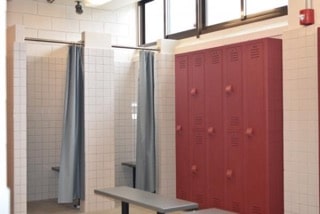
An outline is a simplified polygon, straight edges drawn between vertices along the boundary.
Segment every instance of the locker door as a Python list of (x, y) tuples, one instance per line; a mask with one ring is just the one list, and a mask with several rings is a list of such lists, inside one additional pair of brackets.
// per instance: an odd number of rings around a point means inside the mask
[(190, 138), (192, 157), (192, 161), (190, 167), (190, 174), (192, 178), (192, 195), (191, 200), (197, 202), (201, 208), (205, 208), (207, 203), (206, 200), (206, 153), (205, 130), (205, 110), (204, 112), (205, 101), (204, 70), (204, 52), (197, 52), (190, 55), (189, 66), (189, 105), (190, 109), (189, 113), (190, 123)]
[(175, 101), (176, 129), (176, 190), (177, 198), (188, 200), (191, 195), (190, 188), (191, 184), (190, 169), (190, 158), (189, 129), (189, 121), (188, 117), (189, 115), (188, 100), (189, 96), (188, 85), (188, 55), (178, 55), (175, 59)]
[(225, 172), (226, 190), (225, 201), (226, 199), (226, 209), (244, 214), (243, 199), (243, 124), (242, 81), (242, 54), (240, 46), (230, 46), (225, 49), (225, 56), (224, 83), (223, 87), (224, 93), (224, 124), (226, 160)]
[(245, 173), (246, 213), (251, 214), (259, 214), (266, 213), (266, 205), (267, 171), (266, 155), (268, 151), (266, 145), (266, 96), (265, 90), (266, 84), (266, 78), (264, 60), (264, 47), (261, 40), (258, 42), (245, 43), (243, 52), (244, 56), (244, 105), (244, 132), (245, 136), (244, 140), (245, 156)]
[(225, 180), (224, 171), (224, 154), (223, 131), (223, 119), (222, 96), (223, 98), (222, 89), (222, 78), (223, 60), (222, 49), (215, 49), (206, 50), (205, 67), (205, 88), (206, 94), (205, 99), (206, 131), (207, 153), (207, 190), (208, 206), (213, 207), (224, 208), (224, 203)]

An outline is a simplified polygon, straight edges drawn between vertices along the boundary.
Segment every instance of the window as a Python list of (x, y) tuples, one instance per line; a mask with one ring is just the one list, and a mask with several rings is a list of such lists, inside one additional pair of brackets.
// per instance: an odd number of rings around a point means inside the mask
[(221, 1), (207, 0), (141, 0), (138, 2), (139, 14), (139, 23), (140, 41), (139, 45), (145, 45), (152, 44), (161, 38), (180, 39), (220, 30), (259, 21), (277, 17), (287, 15), (287, 10), (288, 0), (225, 0)]
[(145, 28), (146, 32), (145, 37), (145, 43), (151, 43), (156, 41), (164, 36), (164, 20), (163, 16), (164, 12), (163, 4), (163, 0), (157, 0), (150, 2), (145, 5), (145, 16), (148, 17), (145, 21)]
[(167, 33), (169, 34), (173, 34), (184, 31), (194, 29), (196, 28), (196, 0), (167, 0)]
[(143, 0), (145, 1), (140, 1), (138, 4), (139, 11), (140, 27), (139, 31), (140, 33), (140, 40), (139, 45), (155, 43), (158, 39), (164, 38), (164, 7), (163, 5), (164, 1), (162, 0)]
[(239, 1), (232, 0), (214, 1), (210, 0), (206, 0), (205, 6), (206, 10), (206, 18), (205, 22), (207, 26), (213, 25), (229, 21), (238, 19), (239, 21), (241, 18), (241, 12), (240, 14), (241, 6), (241, 2)]
[(260, 1), (254, 0), (246, 0), (246, 14), (248, 15), (255, 14), (261, 12), (270, 10), (276, 8), (278, 8), (289, 5), (288, 4), (288, 0), (258, 0)]

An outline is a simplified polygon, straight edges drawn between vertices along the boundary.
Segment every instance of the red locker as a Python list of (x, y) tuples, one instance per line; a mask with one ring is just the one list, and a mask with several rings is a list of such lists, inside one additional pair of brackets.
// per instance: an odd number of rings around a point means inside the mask
[(189, 200), (191, 199), (191, 194), (190, 190), (191, 186), (190, 167), (191, 162), (190, 157), (191, 153), (189, 147), (190, 144), (189, 139), (189, 119), (188, 117), (189, 107), (188, 80), (188, 54), (176, 57), (175, 64), (175, 86), (176, 96), (175, 98), (176, 102), (175, 106), (176, 124), (176, 186), (177, 198)]
[(204, 82), (205, 78), (204, 73), (204, 54), (201, 52), (197, 52), (189, 56), (189, 104), (190, 132), (189, 139), (191, 143), (190, 147), (191, 153), (191, 163), (190, 170), (192, 179), (191, 192), (191, 200), (198, 202), (200, 207), (202, 208), (206, 207), (207, 202), (206, 193), (206, 155), (205, 123), (205, 87)]
[(246, 213), (252, 214), (261, 213), (284, 213), (283, 200), (283, 145), (282, 96), (282, 54), (282, 45), (281, 40), (271, 39), (264, 39), (246, 43), (245, 48), (245, 64), (244, 69), (247, 71), (245, 83), (245, 100), (247, 101), (245, 107), (245, 127), (253, 130), (251, 135), (248, 135), (245, 139), (245, 153), (247, 154), (245, 160), (246, 169), (245, 184), (247, 192), (246, 203), (247, 208)]
[(233, 46), (225, 48), (225, 58), (223, 82), (224, 92), (223, 106), (224, 108), (224, 133), (225, 153), (226, 157), (225, 164), (226, 192), (225, 199), (226, 202), (225, 207), (226, 209), (240, 213), (244, 213), (243, 194), (244, 194), (243, 185), (243, 136), (242, 132), (243, 128), (243, 112), (242, 108), (243, 104), (242, 87), (242, 80), (243, 76), (242, 67), (242, 50), (241, 46)]
[(207, 188), (208, 206), (211, 207), (224, 208), (225, 204), (225, 197), (224, 193), (225, 189), (225, 178), (224, 153), (223, 130), (223, 107), (222, 103), (223, 93), (222, 87), (223, 55), (223, 50), (220, 48), (214, 48), (205, 52), (205, 92), (206, 90), (205, 99), (206, 131), (207, 153)]
[(254, 42), (244, 45), (244, 65), (245, 77), (243, 82), (244, 88), (244, 135), (245, 155), (244, 159), (245, 169), (245, 174), (246, 204), (246, 209), (245, 213), (251, 214), (252, 213), (266, 213), (266, 198), (267, 176), (267, 169), (266, 158), (267, 154), (266, 123), (266, 110), (265, 106), (266, 104), (265, 75), (264, 62), (268, 59), (264, 57), (264, 47), (261, 41)]

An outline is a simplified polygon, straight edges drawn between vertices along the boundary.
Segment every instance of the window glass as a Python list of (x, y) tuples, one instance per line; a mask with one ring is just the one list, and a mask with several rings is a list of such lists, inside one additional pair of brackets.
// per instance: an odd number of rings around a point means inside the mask
[(237, 19), (239, 20), (241, 17), (241, 1), (239, 0), (226, 0), (220, 1), (206, 0), (205, 5), (206, 3), (206, 25), (208, 26), (217, 24)]
[(196, 25), (196, 0), (167, 0), (167, 30), (168, 30), (167, 34), (172, 34), (185, 31), (188, 30), (195, 29)]
[(163, 0), (155, 0), (145, 4), (145, 35), (145, 43), (149, 43), (154, 42), (164, 37), (164, 15)]
[(250, 0), (246, 0), (246, 14), (248, 15), (258, 13), (264, 11), (270, 10), (276, 8), (289, 5), (288, 4), (288, 0)]

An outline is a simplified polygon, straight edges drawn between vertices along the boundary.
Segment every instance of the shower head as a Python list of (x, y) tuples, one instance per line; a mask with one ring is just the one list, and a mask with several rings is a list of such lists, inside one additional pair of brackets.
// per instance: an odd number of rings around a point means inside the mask
[(81, 3), (80, 5), (80, 1), (74, 1), (76, 2), (75, 9), (77, 14), (82, 14), (83, 13), (83, 9)]
[(52, 3), (56, 0), (47, 0), (48, 3)]

